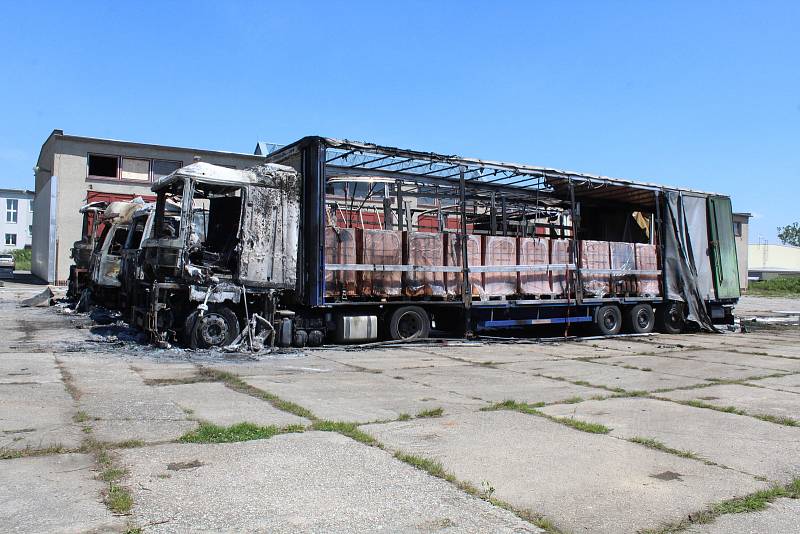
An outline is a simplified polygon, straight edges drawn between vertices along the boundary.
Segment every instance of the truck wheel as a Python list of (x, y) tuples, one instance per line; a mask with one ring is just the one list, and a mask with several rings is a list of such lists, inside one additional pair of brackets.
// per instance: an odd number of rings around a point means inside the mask
[(625, 331), (632, 333), (649, 333), (653, 331), (655, 323), (654, 311), (650, 304), (643, 303), (634, 306), (626, 311), (625, 322)]
[(405, 306), (397, 309), (391, 314), (389, 321), (389, 334), (392, 340), (409, 340), (429, 337), (430, 331), (430, 320), (426, 311), (418, 306)]
[(596, 313), (595, 322), (596, 327), (600, 334), (606, 336), (615, 335), (620, 332), (622, 325), (622, 321), (620, 309), (616, 306), (612, 305), (607, 305), (599, 308)]
[(685, 324), (685, 320), (682, 303), (676, 302), (668, 302), (656, 308), (656, 324), (659, 331), (668, 334), (678, 334), (683, 331)]
[(193, 312), (186, 320), (187, 328), (192, 328), (188, 337), (190, 347), (195, 349), (202, 348), (222, 347), (230, 344), (240, 333), (239, 322), (234, 312), (226, 306), (212, 307), (200, 317), (198, 311)]

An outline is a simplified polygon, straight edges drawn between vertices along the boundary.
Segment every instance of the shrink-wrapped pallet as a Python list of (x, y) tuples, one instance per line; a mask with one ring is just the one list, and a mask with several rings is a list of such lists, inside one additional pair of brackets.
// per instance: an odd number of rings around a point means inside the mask
[[(546, 265), (550, 263), (549, 258), (549, 238), (537, 237), (535, 238), (519, 238), (519, 265)], [(520, 283), (520, 293), (526, 295), (550, 295), (552, 291), (550, 283), (550, 277), (547, 269), (539, 271), (521, 271), (519, 275)]]
[[(513, 266), (517, 264), (516, 237), (498, 236), (484, 236), (483, 253), (483, 265)], [(487, 296), (509, 296), (517, 293), (517, 272), (497, 271), (484, 273), (484, 291)]]
[[(564, 265), (572, 264), (572, 244), (570, 239), (557, 238), (550, 240), (551, 250), (551, 264)], [(554, 295), (559, 295), (568, 296), (567, 272), (563, 269), (550, 270), (550, 277), (552, 281), (552, 290)]]
[[(445, 233), (445, 262), (447, 266), (462, 266), (461, 236), (456, 233)], [(468, 267), (482, 266), (482, 244), (480, 236), (472, 235), (467, 235), (466, 241), (467, 247), (467, 257)], [(454, 296), (460, 296), (463, 292), (463, 274), (448, 272), (445, 277), (447, 295)], [(471, 290), (473, 296), (479, 296), (483, 291), (482, 277), (480, 273), (476, 273), (470, 272), (469, 279)]]
[[(635, 264), (637, 270), (658, 270), (657, 247), (653, 244), (647, 244), (637, 243), (635, 246)], [(638, 288), (638, 292), (640, 296), (656, 296), (660, 295), (660, 291), (659, 276), (654, 274), (637, 274)]]
[(610, 261), (611, 269), (623, 272), (613, 272), (611, 277), (613, 293), (620, 295), (627, 294), (629, 295), (637, 292), (635, 275), (631, 271), (635, 270), (635, 259), (634, 244), (625, 242), (610, 242)]
[[(398, 231), (364, 229), (363, 233), (362, 246), (362, 263), (368, 265), (402, 265), (402, 233)], [(402, 271), (364, 271), (362, 278), (362, 290), (365, 295), (380, 297), (400, 296), (402, 292)]]
[[(405, 243), (404, 248), (406, 252), (406, 264), (429, 267), (440, 267), (444, 265), (444, 243), (443, 234), (436, 232), (419, 232), (412, 231), (404, 233)], [(404, 293), (408, 296), (445, 296), (445, 290), (444, 272), (421, 272), (407, 272), (404, 276)]]
[[(359, 263), (358, 257), (359, 241), (361, 229), (325, 227), (325, 244), (324, 251), (326, 264), (355, 264)], [(330, 297), (341, 296), (344, 292), (345, 296), (358, 296), (358, 279), (360, 275), (355, 271), (337, 271), (325, 269), (325, 295)]]
[[(608, 271), (610, 267), (609, 241), (599, 241), (585, 240), (580, 242), (581, 252), (581, 260), (580, 265), (582, 269), (593, 270), (603, 270)], [(603, 297), (610, 293), (610, 277), (608, 274), (596, 273), (582, 273), (582, 278), (584, 293), (586, 296)]]
[[(329, 226), (325, 228), (324, 235), (325, 244), (324, 245), (324, 260), (326, 265), (335, 264), (339, 263), (338, 258), (338, 237), (336, 231), (337, 230)], [(325, 292), (326, 297), (336, 296), (338, 292), (337, 282), (338, 272), (326, 269), (324, 274)]]

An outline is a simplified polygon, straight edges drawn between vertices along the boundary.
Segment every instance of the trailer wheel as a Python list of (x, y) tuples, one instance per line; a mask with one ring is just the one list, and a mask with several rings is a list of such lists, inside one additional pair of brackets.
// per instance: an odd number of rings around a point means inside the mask
[(655, 320), (653, 308), (650, 304), (643, 303), (634, 306), (626, 311), (625, 322), (625, 328), (626, 332), (637, 333), (649, 333), (653, 331), (655, 324)]
[(683, 331), (685, 324), (685, 318), (682, 304), (678, 302), (668, 302), (663, 305), (656, 308), (656, 323), (658, 331), (667, 334), (679, 334)]
[(418, 306), (405, 306), (397, 309), (391, 314), (389, 321), (389, 334), (392, 340), (409, 340), (429, 337), (430, 331), (430, 320), (426, 311)]
[(238, 336), (240, 331), (238, 319), (233, 311), (225, 306), (215, 306), (206, 311), (201, 318), (198, 310), (188, 316), (185, 324), (188, 334), (189, 346), (194, 349), (201, 348), (223, 347), (230, 344)]
[(622, 319), (620, 310), (617, 306), (611, 305), (607, 305), (599, 308), (596, 313), (595, 322), (596, 327), (600, 334), (608, 336), (617, 334), (620, 332), (622, 325)]

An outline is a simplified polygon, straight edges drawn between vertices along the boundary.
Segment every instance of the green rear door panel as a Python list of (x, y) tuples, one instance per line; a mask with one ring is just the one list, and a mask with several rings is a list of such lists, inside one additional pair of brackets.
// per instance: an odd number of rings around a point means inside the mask
[(731, 203), (729, 197), (708, 197), (708, 209), (710, 246), (712, 258), (712, 267), (716, 294), (718, 299), (740, 298), (740, 291), (737, 252), (734, 236)]

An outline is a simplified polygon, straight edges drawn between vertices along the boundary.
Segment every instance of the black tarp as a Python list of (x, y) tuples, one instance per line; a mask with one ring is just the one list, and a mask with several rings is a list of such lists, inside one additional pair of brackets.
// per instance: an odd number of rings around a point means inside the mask
[[(666, 191), (665, 195), (666, 201), (663, 227), (665, 236), (665, 249), (663, 267), (666, 281), (665, 288), (665, 297), (670, 300), (679, 301), (685, 303), (685, 313), (687, 321), (693, 322), (706, 332), (718, 332), (709, 316), (697, 282), (698, 276), (695, 259), (692, 253), (690, 232), (680, 230), (686, 228), (686, 219), (682, 220), (684, 210), (681, 196), (678, 192)], [(697, 259), (703, 261), (702, 257)]]

